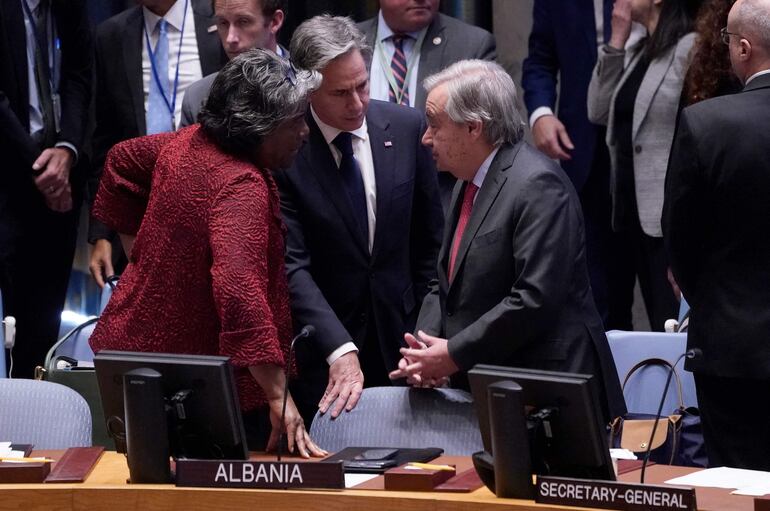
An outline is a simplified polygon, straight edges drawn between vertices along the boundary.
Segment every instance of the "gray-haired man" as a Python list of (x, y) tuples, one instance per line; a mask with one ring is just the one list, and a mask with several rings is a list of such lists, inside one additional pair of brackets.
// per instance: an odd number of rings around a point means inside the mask
[(435, 264), (443, 224), (434, 168), (428, 151), (419, 142), (425, 127), (421, 112), (381, 101), (370, 101), (366, 62), (372, 54), (361, 33), (349, 18), (326, 16), (309, 19), (296, 29), (290, 46), (293, 61), (300, 67), (320, 71), (324, 78), (321, 87), (311, 95), (307, 122), (310, 129), (309, 139), (289, 171), (276, 176), (281, 195), (281, 203), (287, 230), (287, 267), (295, 326), (314, 324), (317, 334), (313, 340), (296, 347), (300, 376), (294, 394), (307, 421), (319, 407), (324, 413), (339, 396), (331, 415), (354, 408), (365, 380), (367, 385), (389, 385), (388, 372), (396, 368), (403, 331), (412, 327), (429, 281), (435, 277)]
[(426, 79), (428, 128), (422, 142), (431, 148), (437, 165), (457, 176), (438, 264), (438, 282), (426, 297), (417, 322), (417, 336), (405, 334), (409, 348), (404, 348), (398, 370), (391, 373), (392, 378), (405, 376), (414, 384), (429, 384), (460, 372), (454, 383), (464, 386), (463, 373), (479, 362), (591, 374), (595, 375), (604, 391), (603, 412), (608, 419), (626, 411), (612, 357), (591, 295), (586, 268), (583, 219), (577, 193), (560, 167), (521, 139), (523, 122), (516, 109), (516, 90), (511, 78), (498, 64), (473, 59), (457, 63)]

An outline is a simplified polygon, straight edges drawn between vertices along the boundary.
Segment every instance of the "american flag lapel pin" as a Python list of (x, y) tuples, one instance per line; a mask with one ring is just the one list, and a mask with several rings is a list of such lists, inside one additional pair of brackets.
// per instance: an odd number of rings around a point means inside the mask
[(388, 148), (392, 147), (392, 141), (388, 140), (384, 141), (384, 145), (387, 149)]

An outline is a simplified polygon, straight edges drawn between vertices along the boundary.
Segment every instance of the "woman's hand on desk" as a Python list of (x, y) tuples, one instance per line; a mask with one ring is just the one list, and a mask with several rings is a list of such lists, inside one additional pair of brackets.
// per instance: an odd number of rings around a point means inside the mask
[[(289, 452), (294, 453), (298, 452), (303, 458), (318, 457), (323, 457), (328, 456), (328, 452), (317, 446), (311, 439), (309, 434), (305, 428), (304, 422), (293, 401), (292, 397), (289, 395), (287, 399), (283, 425), (285, 427)], [(281, 434), (281, 417), (283, 398), (279, 399), (270, 399), (268, 403), (270, 410), (270, 418), (272, 429), (270, 437), (268, 441), (266, 451), (271, 452), (277, 450), (278, 444)]]

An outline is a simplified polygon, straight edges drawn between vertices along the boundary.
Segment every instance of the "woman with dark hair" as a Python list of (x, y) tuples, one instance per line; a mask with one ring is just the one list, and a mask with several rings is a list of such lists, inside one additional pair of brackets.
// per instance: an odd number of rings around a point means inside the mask
[(736, 93), (742, 90), (742, 85), (733, 72), (729, 57), (728, 46), (724, 44), (720, 35), (720, 30), (727, 25), (728, 14), (735, 0), (708, 0), (701, 9), (696, 20), (696, 28), (697, 36), (692, 55), (692, 63), (686, 76), (683, 97), (683, 106), (688, 106), (703, 100), (723, 95)]
[[(700, 0), (616, 0), (612, 15), (612, 33), (609, 43), (601, 48), (588, 91), (588, 112), (590, 121), (608, 126), (607, 139), (611, 162), (612, 228), (623, 234), (625, 254), (632, 262), (627, 277), (631, 283), (638, 276), (652, 330), (663, 331), (665, 320), (677, 316), (678, 303), (667, 280), (667, 260), (663, 243), (661, 224), (665, 177), (670, 149), (672, 145), (684, 80), (695, 35), (692, 31)], [(641, 23), (647, 30), (648, 36), (626, 51), (625, 46), (630, 34), (632, 22)]]
[(92, 214), (121, 234), (130, 261), (89, 342), (95, 352), (105, 349), (228, 356), (233, 366), (250, 449), (276, 448), (282, 427), (287, 431), (289, 448), (305, 457), (326, 454), (311, 441), (293, 401), (289, 396), (283, 425), (280, 421), (285, 381), (293, 363), (289, 356), (292, 327), (284, 262), (284, 237), (277, 189), (270, 172), (288, 168), (309, 131), (304, 121), (308, 95), (321, 81), (317, 72), (296, 72), (288, 62), (268, 51), (254, 50), (234, 58), (218, 73), (198, 124), (179, 131), (128, 140), (113, 147), (109, 153)]

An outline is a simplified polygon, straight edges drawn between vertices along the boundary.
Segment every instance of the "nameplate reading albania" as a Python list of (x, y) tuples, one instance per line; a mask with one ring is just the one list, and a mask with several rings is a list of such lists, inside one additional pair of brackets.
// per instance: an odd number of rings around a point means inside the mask
[(191, 487), (259, 488), (264, 489), (301, 488), (326, 488), (339, 489), (344, 488), (344, 474), (342, 462), (333, 463), (311, 462), (271, 462), (228, 460), (192, 460), (187, 459), (176, 461), (176, 486)]
[(538, 476), (537, 480), (535, 501), (539, 503), (631, 511), (696, 511), (697, 507), (694, 489), (669, 486), (625, 483), (617, 482)]

